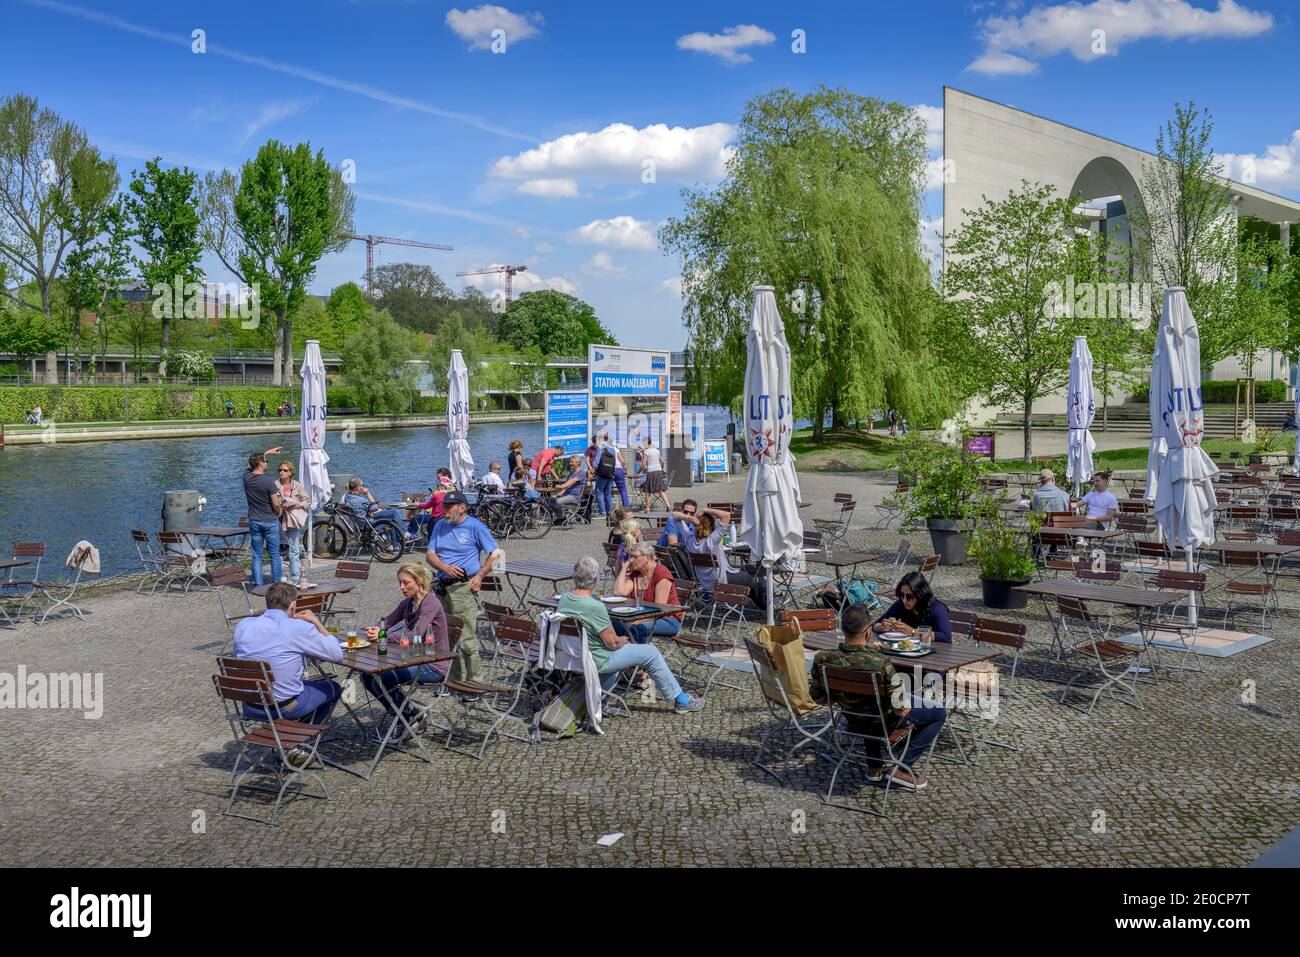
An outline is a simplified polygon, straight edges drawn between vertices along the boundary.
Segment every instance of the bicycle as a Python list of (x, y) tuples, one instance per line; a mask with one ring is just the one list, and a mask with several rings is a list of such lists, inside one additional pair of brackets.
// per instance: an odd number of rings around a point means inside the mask
[(377, 561), (392, 564), (400, 559), (404, 550), (404, 532), (397, 523), (389, 519), (361, 518), (333, 501), (322, 508), (328, 517), (325, 521), (313, 523), (312, 553), (316, 558), (337, 559), (347, 552), (350, 539), (360, 550), (367, 550)]

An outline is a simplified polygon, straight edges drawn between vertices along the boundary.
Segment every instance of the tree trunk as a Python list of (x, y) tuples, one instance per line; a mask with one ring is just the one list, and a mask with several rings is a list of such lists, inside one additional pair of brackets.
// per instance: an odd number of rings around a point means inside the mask
[(1024, 455), (1025, 461), (1032, 461), (1032, 428), (1031, 424), (1032, 406), (1032, 398), (1026, 397), (1025, 401), (1023, 419), (1023, 433)]
[(276, 310), (277, 329), (275, 339), (272, 376), (273, 374), (273, 386), (280, 386), (282, 382), (283, 341), (284, 315), (283, 310)]
[(1108, 431), (1108, 395), (1109, 391), (1108, 366), (1103, 364), (1102, 380), (1103, 384), (1103, 415), (1102, 432)]
[(170, 319), (164, 315), (161, 320), (161, 339), (160, 337), (161, 351), (158, 372), (161, 379), (165, 380), (168, 373), (168, 353), (170, 338)]
[(283, 329), (284, 343), (284, 359), (283, 384), (288, 386), (293, 384), (294, 365), (292, 347), (292, 321), (286, 321)]
[(813, 424), (813, 442), (819, 444), (823, 441), (824, 427), (824, 422), (826, 409), (824, 404), (820, 402), (816, 406)]

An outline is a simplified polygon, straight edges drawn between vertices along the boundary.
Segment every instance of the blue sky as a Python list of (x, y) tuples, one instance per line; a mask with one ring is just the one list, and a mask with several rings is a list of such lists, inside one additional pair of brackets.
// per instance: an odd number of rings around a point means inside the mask
[[(585, 298), (624, 344), (679, 348), (684, 342), (674, 262), (657, 251), (652, 238), (658, 224), (681, 210), (681, 187), (716, 182), (731, 133), (747, 99), (782, 85), (804, 92), (819, 82), (918, 106), (939, 107), (947, 84), (1147, 149), (1175, 101), (1195, 100), (1216, 113), (1215, 148), (1235, 161), (1254, 155), (1260, 188), (1300, 198), (1300, 101), (1292, 77), (1300, 46), (1292, 4), (1276, 0), (1110, 0), (1082, 3), (958, 2), (746, 3), (508, 3), (503, 6), (404, 0), (317, 0), (313, 2), (115, 3), (0, 0), (0, 96), (22, 90), (85, 128), (100, 147), (116, 156), (125, 178), (151, 155), (196, 168), (238, 167), (270, 136), (323, 148), (331, 163), (354, 162), (357, 231), (452, 244), (453, 253), (380, 247), (379, 262), (410, 260), (430, 264), (456, 288), (455, 271), (498, 263), (529, 265), (515, 288), (557, 287)], [(365, 272), (363, 244), (323, 259), (314, 288), (322, 293)], [(927, 220), (941, 216), (941, 194), (927, 195)], [(937, 157), (942, 138), (937, 110), (929, 113)], [(195, 29), (205, 30), (207, 53), (191, 51)], [(494, 28), (504, 30), (505, 52), (490, 49)], [(794, 30), (804, 31), (807, 52), (792, 52)], [(655, 159), (654, 182), (643, 182), (644, 160)], [(1096, 29), (1105, 30), (1105, 54), (1094, 53)], [(228, 279), (209, 261), (210, 279)]]

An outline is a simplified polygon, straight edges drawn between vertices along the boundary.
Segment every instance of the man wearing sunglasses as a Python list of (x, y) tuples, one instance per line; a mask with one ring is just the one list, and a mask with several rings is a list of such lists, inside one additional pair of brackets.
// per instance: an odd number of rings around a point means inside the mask
[[(682, 530), (675, 517), (670, 517), (662, 530), (657, 543), (657, 547), (668, 547), (677, 545), (682, 535)], [(683, 501), (680, 513), (692, 519), (698, 513), (698, 505), (696, 501), (688, 498)]]

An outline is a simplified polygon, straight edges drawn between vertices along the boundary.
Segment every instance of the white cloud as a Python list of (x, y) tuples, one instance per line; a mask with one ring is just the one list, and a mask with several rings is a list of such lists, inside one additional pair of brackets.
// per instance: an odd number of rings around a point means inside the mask
[(594, 254), (591, 260), (583, 266), (584, 271), (590, 274), (610, 277), (626, 275), (626, 268), (616, 265), (609, 253), (601, 251)]
[(653, 224), (647, 221), (641, 221), (626, 215), (603, 220), (595, 220), (575, 230), (573, 235), (574, 241), (623, 249), (652, 250), (657, 248)]
[(926, 125), (926, 146), (928, 151), (933, 152), (942, 150), (943, 144), (943, 122), (944, 116), (942, 107), (938, 107), (921, 104), (912, 108), (919, 115)]
[(942, 251), (943, 217), (941, 216), (936, 219), (927, 220), (922, 218), (919, 222), (919, 230), (922, 243), (923, 251), (934, 267), (938, 268), (942, 263)]
[(733, 125), (723, 123), (687, 128), (655, 124), (639, 129), (625, 123), (617, 123), (595, 132), (584, 131), (565, 135), (513, 156), (499, 158), (491, 167), (490, 176), (503, 179), (537, 180), (542, 178), (584, 176), (641, 183), (643, 174), (652, 167), (657, 178), (685, 181), (720, 178), (725, 172), (725, 164), (731, 153), (728, 144), (735, 132)]
[(301, 112), (309, 106), (312, 101), (304, 100), (286, 100), (267, 103), (262, 106), (257, 116), (246, 125), (240, 145), (244, 145), (260, 130), (272, 124), (291, 117)]
[(1127, 44), (1143, 39), (1184, 40), (1255, 37), (1272, 29), (1275, 21), (1271, 13), (1253, 11), (1236, 0), (1219, 0), (1213, 9), (1196, 6), (1186, 0), (1096, 0), (1088, 3), (1075, 2), (1038, 5), (1022, 16), (993, 16), (980, 22), (985, 51), (967, 69), (990, 74), (1022, 74), (1034, 72), (1036, 65), (1030, 59), (1042, 59), (1068, 51), (1079, 61), (1088, 61), (1116, 54)]
[(1300, 129), (1296, 129), (1288, 142), (1266, 146), (1263, 153), (1221, 154), (1219, 158), (1225, 175), (1236, 181), (1274, 191), (1300, 189)]
[(679, 49), (696, 51), (719, 57), (730, 65), (751, 62), (752, 58), (749, 54), (742, 52), (745, 48), (769, 45), (775, 41), (775, 34), (753, 24), (725, 27), (720, 35), (698, 32), (679, 37), (676, 44)]
[(1011, 75), (1029, 75), (1037, 72), (1039, 68), (1037, 63), (1009, 53), (986, 52), (970, 64), (966, 69), (992, 76)]
[(572, 178), (543, 178), (530, 180), (520, 183), (516, 188), (515, 192), (520, 194), (548, 198), (573, 198), (578, 196), (578, 186), (576, 180)]
[(445, 23), (460, 38), (468, 43), (471, 50), (487, 50), (491, 48), (493, 31), (502, 29), (507, 46), (540, 35), (539, 27), (544, 21), (540, 13), (518, 14), (498, 5), (484, 4), (467, 10), (452, 9), (446, 14)]
[(928, 161), (926, 167), (926, 176), (925, 189), (929, 190), (942, 188), (943, 184), (944, 162), (943, 157), (939, 156)]
[(516, 227), (515, 232), (516, 237), (521, 240), (526, 240), (530, 238), (530, 234), (528, 230), (522, 226), (520, 227)]
[(665, 291), (678, 299), (682, 298), (682, 280), (680, 276), (667, 278), (663, 280), (659, 283), (659, 288)]
[(547, 242), (542, 242), (537, 245), (535, 252), (540, 255), (544, 255), (553, 251), (553, 247)]

